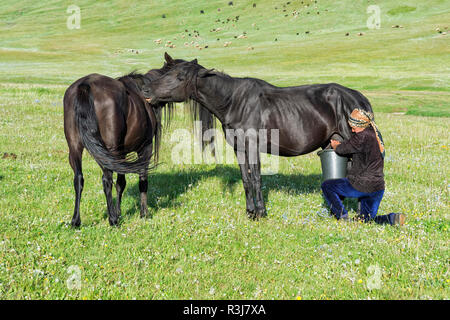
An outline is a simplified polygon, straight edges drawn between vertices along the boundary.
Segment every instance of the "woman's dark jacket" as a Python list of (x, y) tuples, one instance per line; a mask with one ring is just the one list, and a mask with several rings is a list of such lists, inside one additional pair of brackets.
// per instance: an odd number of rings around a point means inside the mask
[(348, 156), (352, 156), (353, 162), (351, 169), (348, 172), (347, 177), (351, 185), (357, 190), (362, 192), (369, 193), (385, 189), (385, 184), (383, 171), (384, 165), (384, 161), (374, 131), (371, 126), (358, 133), (354, 133), (352, 137), (338, 145), (335, 150), (339, 155)]

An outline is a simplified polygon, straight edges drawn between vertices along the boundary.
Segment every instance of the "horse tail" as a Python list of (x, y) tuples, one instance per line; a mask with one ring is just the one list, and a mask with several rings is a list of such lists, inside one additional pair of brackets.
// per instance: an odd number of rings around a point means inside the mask
[(147, 147), (147, 142), (144, 142), (139, 150), (137, 159), (132, 161), (127, 158), (127, 153), (116, 150), (108, 150), (101, 137), (97, 118), (95, 113), (93, 97), (91, 91), (91, 86), (83, 81), (78, 87), (74, 102), (75, 116), (78, 129), (83, 145), (101, 167), (122, 174), (133, 173), (142, 174), (146, 174), (152, 154), (152, 149)]
[(351, 130), (348, 124), (348, 120), (352, 111), (356, 108), (359, 108), (373, 113), (372, 107), (369, 101), (363, 94), (358, 91), (333, 83), (328, 88), (326, 93), (327, 99), (333, 107), (335, 114), (337, 132), (333, 132), (333, 135), (337, 134), (346, 139), (350, 138), (351, 134)]
[[(358, 91), (354, 90), (355, 98), (358, 100), (359, 108), (366, 111), (373, 113), (373, 109), (368, 99), (363, 94)], [(354, 108), (351, 109), (350, 114), (352, 110), (353, 111)]]

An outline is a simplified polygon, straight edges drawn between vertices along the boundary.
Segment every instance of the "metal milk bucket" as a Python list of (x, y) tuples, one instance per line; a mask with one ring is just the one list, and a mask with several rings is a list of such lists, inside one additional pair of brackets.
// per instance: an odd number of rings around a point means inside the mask
[(332, 149), (323, 149), (316, 154), (320, 156), (322, 171), (322, 177), (323, 181), (333, 179), (345, 178), (347, 173), (347, 166), (348, 158), (340, 156)]

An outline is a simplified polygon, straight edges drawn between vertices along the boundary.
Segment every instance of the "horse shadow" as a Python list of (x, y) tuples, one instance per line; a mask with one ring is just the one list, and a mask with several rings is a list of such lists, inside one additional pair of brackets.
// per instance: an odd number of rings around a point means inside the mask
[[(222, 189), (222, 193), (231, 192), (237, 187), (242, 186), (241, 174), (239, 169), (230, 165), (217, 165), (211, 169), (206, 168), (202, 170), (195, 169), (191, 171), (186, 170), (182, 170), (178, 172), (154, 172), (149, 174), (148, 181), (148, 198), (147, 203), (151, 212), (155, 212), (161, 209), (175, 207), (179, 205), (179, 196), (193, 188), (205, 179), (216, 177), (220, 179)], [(321, 191), (322, 178), (321, 174), (312, 174), (308, 175), (298, 174), (276, 174), (274, 175), (262, 175), (262, 192), (266, 204), (270, 190), (277, 190), (296, 195), (302, 195)], [(125, 195), (135, 200), (134, 205), (122, 214), (125, 216), (133, 215), (139, 212), (139, 189), (138, 184), (134, 184), (125, 190)]]

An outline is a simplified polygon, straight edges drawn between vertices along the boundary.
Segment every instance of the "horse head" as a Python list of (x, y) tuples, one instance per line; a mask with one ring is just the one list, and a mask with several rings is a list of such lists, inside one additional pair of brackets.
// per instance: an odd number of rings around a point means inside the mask
[(180, 59), (174, 60), (172, 58), (168, 59), (168, 55), (166, 53), (166, 64), (169, 65), (169, 70), (158, 78), (142, 88), (142, 92), (145, 98), (152, 104), (156, 104), (162, 102), (182, 102), (190, 99), (195, 94), (196, 88), (196, 77), (202, 75), (206, 70), (205, 68), (198, 64), (197, 59), (188, 62), (183, 60), (176, 63)]

